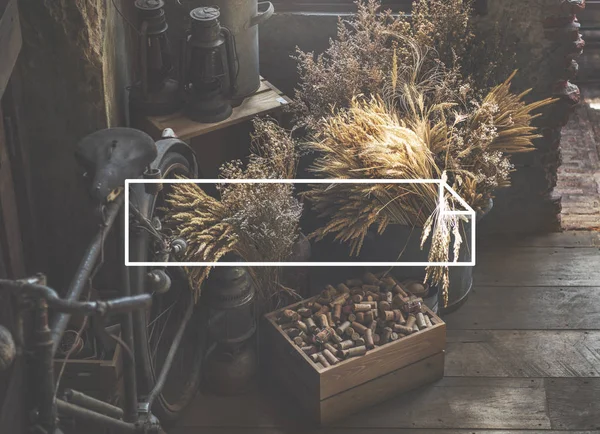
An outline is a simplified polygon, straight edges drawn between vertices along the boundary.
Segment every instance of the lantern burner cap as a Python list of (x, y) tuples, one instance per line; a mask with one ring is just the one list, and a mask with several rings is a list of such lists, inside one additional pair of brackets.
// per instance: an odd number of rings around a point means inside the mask
[(164, 7), (164, 0), (136, 0), (135, 3), (135, 7), (142, 10), (151, 11), (160, 9)]
[(191, 18), (197, 21), (203, 22), (207, 22), (215, 20), (220, 17), (220, 11), (218, 7), (212, 6), (206, 7), (200, 7), (193, 9), (190, 13)]

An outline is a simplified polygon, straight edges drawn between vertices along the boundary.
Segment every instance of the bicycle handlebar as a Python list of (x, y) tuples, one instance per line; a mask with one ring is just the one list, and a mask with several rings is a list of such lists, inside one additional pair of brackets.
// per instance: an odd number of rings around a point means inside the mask
[(0, 279), (0, 288), (7, 287), (12, 290), (45, 300), (52, 309), (63, 313), (87, 315), (105, 315), (111, 313), (119, 314), (150, 306), (153, 297), (149, 294), (143, 294), (125, 297), (121, 297), (106, 301), (70, 301), (60, 298), (56, 292), (52, 288), (36, 283), (36, 278), (21, 280), (4, 280)]

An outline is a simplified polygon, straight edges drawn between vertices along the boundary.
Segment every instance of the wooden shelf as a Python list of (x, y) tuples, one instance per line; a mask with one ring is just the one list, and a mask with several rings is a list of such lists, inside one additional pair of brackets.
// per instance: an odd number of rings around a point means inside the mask
[(139, 128), (145, 131), (156, 139), (160, 137), (162, 132), (166, 128), (172, 128), (179, 138), (185, 141), (190, 141), (195, 138), (211, 132), (223, 129), (228, 127), (248, 120), (259, 115), (264, 115), (280, 109), (288, 104), (292, 101), (283, 94), (277, 88), (261, 77), (261, 83), (258, 91), (254, 94), (248, 97), (238, 106), (234, 107), (232, 115), (227, 119), (217, 123), (199, 123), (187, 118), (182, 111), (170, 115), (162, 116), (152, 116), (144, 117)]

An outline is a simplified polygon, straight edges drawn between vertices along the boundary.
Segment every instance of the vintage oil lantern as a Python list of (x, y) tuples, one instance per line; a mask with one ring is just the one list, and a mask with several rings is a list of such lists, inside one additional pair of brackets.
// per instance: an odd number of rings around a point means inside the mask
[(182, 106), (182, 101), (178, 81), (171, 77), (174, 68), (173, 55), (167, 33), (168, 26), (165, 15), (163, 0), (136, 0), (134, 4), (138, 14), (139, 42), (139, 62), (138, 69), (139, 79), (131, 89), (130, 94), (130, 103), (131, 109), (138, 113), (149, 115), (162, 115), (174, 112)]
[[(243, 393), (252, 387), (257, 369), (257, 358), (255, 334), (257, 326), (256, 319), (255, 287), (246, 267), (239, 266), (216, 267), (211, 274), (205, 288), (205, 294), (208, 300), (209, 317), (208, 322), (209, 340), (210, 344), (207, 353), (204, 372), (207, 383), (212, 391), (217, 394), (228, 395)], [(235, 255), (225, 255), (224, 260), (232, 262), (239, 260)]]
[(220, 25), (219, 20), (220, 13), (217, 7), (197, 7), (190, 12), (191, 24), (190, 34), (185, 38), (185, 46), (183, 52), (183, 66), (186, 95), (186, 112), (189, 118), (198, 122), (211, 123), (222, 121), (230, 116), (232, 112), (230, 98), (235, 86), (237, 59), (233, 39), (228, 29)]

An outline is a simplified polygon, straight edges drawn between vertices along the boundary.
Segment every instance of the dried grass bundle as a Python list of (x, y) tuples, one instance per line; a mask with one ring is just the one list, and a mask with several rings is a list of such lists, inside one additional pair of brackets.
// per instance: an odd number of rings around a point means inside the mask
[[(278, 262), (287, 260), (299, 235), (299, 222), (303, 207), (294, 196), (293, 184), (281, 184), (253, 183), (249, 184), (221, 184), (218, 188), (220, 198), (216, 199), (208, 195), (196, 184), (174, 184), (166, 200), (167, 206), (166, 226), (177, 236), (184, 238), (189, 244), (184, 260), (191, 262), (215, 261), (231, 251), (247, 262)], [(255, 131), (252, 142), (252, 153), (247, 164), (237, 161), (225, 164), (221, 169), (221, 176), (226, 179), (282, 179), (295, 177), (298, 157), (295, 141), (281, 128), (272, 122), (256, 119), (254, 123)], [(248, 269), (255, 282), (260, 300), (263, 304), (270, 304), (281, 290), (288, 290), (280, 285), (281, 267), (259, 267)], [(208, 267), (191, 267), (186, 270), (192, 286), (198, 292), (211, 271)]]
[[(380, 99), (372, 98), (366, 101), (355, 98), (348, 110), (323, 121), (316, 140), (308, 144), (310, 149), (320, 154), (310, 169), (323, 178), (410, 179), (434, 179), (440, 176), (431, 151), (415, 132), (408, 128)], [(350, 243), (352, 254), (358, 254), (368, 229), (373, 225), (377, 225), (377, 232), (382, 233), (388, 224), (423, 225), (436, 206), (438, 191), (435, 184), (323, 184), (312, 186), (305, 196), (313, 205), (319, 216), (327, 220), (326, 224), (310, 236), (319, 240), (330, 234), (334, 234), (336, 240)]]

